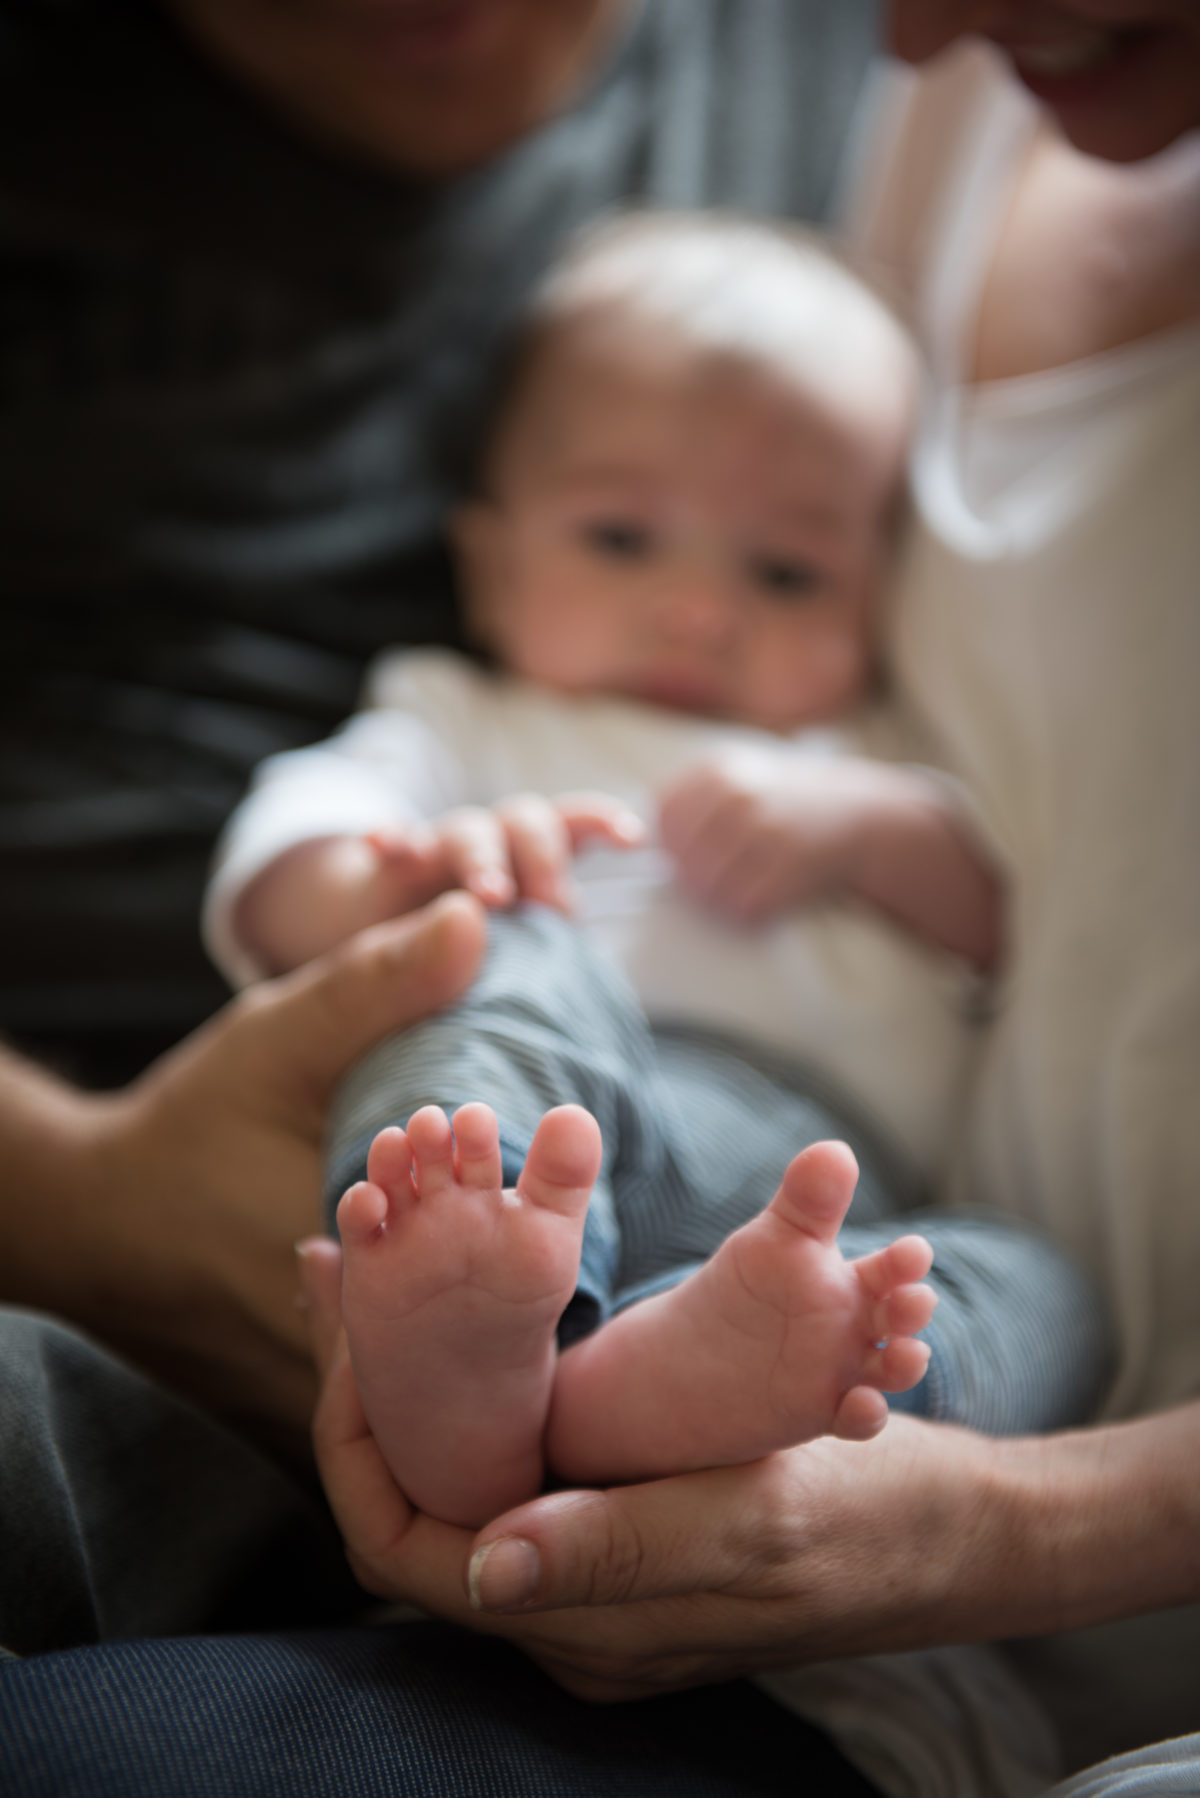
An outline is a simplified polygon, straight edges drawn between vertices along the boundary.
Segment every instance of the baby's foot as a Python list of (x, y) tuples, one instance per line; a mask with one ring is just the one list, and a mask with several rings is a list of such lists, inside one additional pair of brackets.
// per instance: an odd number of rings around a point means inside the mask
[(900, 1391), (918, 1383), (928, 1362), (928, 1348), (911, 1336), (929, 1322), (937, 1297), (919, 1281), (932, 1264), (932, 1250), (922, 1237), (908, 1236), (858, 1261), (845, 1262), (835, 1240), (857, 1183), (857, 1165), (846, 1146), (829, 1142), (809, 1148), (789, 1165), (775, 1199), (760, 1216), (731, 1236), (704, 1267), (677, 1288), (634, 1305), (562, 1355), (546, 1440), (548, 1460), (560, 1475), (582, 1482), (641, 1478), (746, 1461), (825, 1433), (864, 1440), (881, 1430), (888, 1414), (882, 1391)]
[(337, 1210), (344, 1257), (342, 1305), (354, 1370), (368, 1421), (398, 1485), (418, 1508), (447, 1521), (475, 1526), (539, 1491), (543, 1477), (542, 1436), (556, 1364), (556, 1325), (575, 1288), (584, 1218), (601, 1155), (599, 1129), (588, 1113), (570, 1105), (543, 1117), (515, 1190), (503, 1190), (497, 1122), (487, 1105), (469, 1104), (456, 1111), (452, 1125), (436, 1106), (416, 1112), (406, 1130), (388, 1128), (374, 1140), (368, 1161), (368, 1180), (349, 1189)]

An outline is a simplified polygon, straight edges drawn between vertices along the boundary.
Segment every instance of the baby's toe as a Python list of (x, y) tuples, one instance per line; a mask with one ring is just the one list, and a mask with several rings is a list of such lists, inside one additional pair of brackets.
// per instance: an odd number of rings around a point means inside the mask
[(460, 1182), (465, 1186), (484, 1191), (499, 1191), (503, 1183), (503, 1170), (496, 1115), (489, 1106), (478, 1101), (461, 1106), (455, 1113), (452, 1121)]

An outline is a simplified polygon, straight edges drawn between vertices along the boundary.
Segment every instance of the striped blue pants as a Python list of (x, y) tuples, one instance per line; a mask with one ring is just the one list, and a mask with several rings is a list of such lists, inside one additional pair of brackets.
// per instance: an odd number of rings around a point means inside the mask
[(1091, 1283), (1047, 1237), (1002, 1217), (928, 1211), (913, 1175), (864, 1119), (816, 1077), (725, 1038), (649, 1025), (624, 977), (559, 914), (531, 906), (491, 918), (489, 955), (475, 984), (456, 1005), (379, 1045), (344, 1083), (332, 1112), (327, 1156), (329, 1212), (346, 1186), (364, 1175), (367, 1149), (378, 1130), (433, 1102), (450, 1111), (470, 1100), (484, 1100), (498, 1113), (506, 1183), (515, 1183), (539, 1119), (552, 1106), (576, 1101), (596, 1116), (603, 1138), (603, 1164), (588, 1212), (578, 1288), (559, 1330), (563, 1345), (595, 1328), (614, 1310), (684, 1277), (769, 1201), (790, 1158), (810, 1143), (835, 1136), (851, 1144), (862, 1175), (840, 1242), (847, 1256), (865, 1253), (914, 1228), (932, 1241), (939, 1308), (926, 1336), (932, 1350), (929, 1372), (919, 1387), (890, 1401), (897, 1408), (999, 1434), (1052, 1429), (1084, 1421), (1097, 1407), (1112, 1371), (1113, 1347), (1107, 1313)]

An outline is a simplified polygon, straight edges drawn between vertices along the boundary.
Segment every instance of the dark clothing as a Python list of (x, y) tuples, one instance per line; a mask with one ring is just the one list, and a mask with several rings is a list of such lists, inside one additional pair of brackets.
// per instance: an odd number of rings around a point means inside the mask
[[(563, 1692), (512, 1647), (429, 1622), (395, 1627), (124, 1643), (0, 1667), (0, 1782), (7, 1798), (629, 1798), (791, 1798), (798, 1790), (830, 1798), (879, 1798), (878, 1792), (839, 1755), (824, 1735), (745, 1683), (674, 1694), (615, 1709), (589, 1706)], [(115, 1689), (124, 1701), (116, 1708), (107, 1700)]]
[(352, 706), (365, 660), (387, 642), (456, 641), (456, 620), (440, 524), (458, 444), (467, 438), (508, 320), (566, 232), (603, 207), (629, 199), (684, 206), (711, 202), (806, 218), (824, 217), (876, 26), (872, 0), (646, 0), (581, 103), (480, 173), (436, 183), (389, 178), (312, 147), (197, 59), (153, 0), (0, 0), (0, 857), (0, 1032), (67, 1057), (68, 1071), (114, 1079), (199, 1020), (225, 996), (201, 949), (195, 920), (213, 836), (263, 755), (324, 735)]
[[(196, 918), (211, 844), (253, 766), (270, 752), (324, 735), (352, 707), (364, 661), (386, 642), (455, 641), (456, 623), (440, 523), (450, 482), (509, 318), (567, 230), (624, 198), (821, 218), (875, 31), (872, 0), (646, 0), (580, 104), (481, 173), (439, 184), (390, 179), (311, 147), (193, 55), (154, 0), (0, 0), (0, 1031), (98, 1081), (118, 1080), (213, 1009), (224, 992), (200, 950)], [(321, 1623), (345, 1604), (343, 1569), (326, 1520), (242, 1444), (46, 1319), (0, 1311), (0, 1640), (33, 1658), (0, 1664), (0, 1785), (6, 1794), (328, 1794), (659, 1793), (728, 1798), (794, 1790), (798, 1758), (816, 1790), (869, 1791), (815, 1733), (742, 1686), (596, 1713), (560, 1693), (513, 1651), (442, 1630), (168, 1637)]]
[[(652, 1798), (773, 1798), (796, 1791), (798, 1766), (807, 1789), (838, 1798), (872, 1798), (873, 1791), (817, 1732), (745, 1684), (613, 1708), (590, 1708), (557, 1689), (513, 1648), (431, 1623), (382, 1628), (346, 1627), (365, 1600), (350, 1583), (334, 1531), (318, 1508), (248, 1447), (83, 1339), (35, 1313), (0, 1312), (0, 1777), (4, 1798), (481, 1798)], [(209, 1631), (180, 1640), (163, 1632)]]

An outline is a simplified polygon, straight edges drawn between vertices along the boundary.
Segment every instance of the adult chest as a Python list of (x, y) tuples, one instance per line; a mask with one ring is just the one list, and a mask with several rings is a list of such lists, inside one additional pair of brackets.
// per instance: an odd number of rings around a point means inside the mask
[(1117, 166), (1079, 155), (1046, 127), (1035, 132), (1012, 187), (984, 279), (968, 365), (972, 380), (984, 382), (1022, 376), (1093, 357), (1200, 317), (1200, 133), (1141, 165)]

